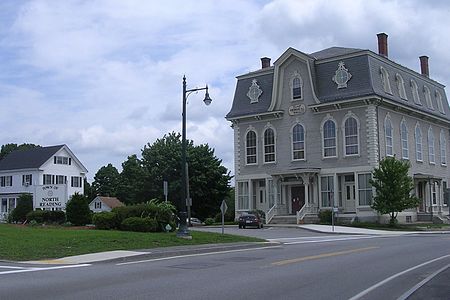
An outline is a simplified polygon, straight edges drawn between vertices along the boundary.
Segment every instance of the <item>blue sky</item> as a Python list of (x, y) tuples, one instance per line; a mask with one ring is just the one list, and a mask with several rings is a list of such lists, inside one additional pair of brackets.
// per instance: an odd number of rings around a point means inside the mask
[(430, 77), (447, 86), (450, 81), (450, 38), (450, 4), (446, 1), (342, 1), (336, 2), (314, 0), (236, 1), (187, 0), (183, 1), (109, 0), (74, 1), (30, 1), (4, 0), (0, 3), (0, 125), (0, 144), (29, 142), (44, 145), (67, 144), (89, 170), (88, 178), (92, 179), (101, 166), (111, 163), (119, 168), (128, 155), (140, 153), (145, 144), (153, 142), (168, 132), (181, 131), (181, 100), (182, 76), (186, 74), (189, 89), (209, 84), (213, 103), (208, 108), (202, 103), (203, 92), (189, 96), (187, 136), (197, 144), (208, 143), (225, 165), (233, 174), (233, 131), (224, 117), (231, 107), (236, 80), (235, 76), (260, 68), (260, 57), (267, 56), (275, 60), (290, 46), (308, 54), (332, 46), (368, 49), (377, 52), (376, 33), (385, 32), (389, 35), (389, 58), (413, 70), (420, 71), (418, 56), (427, 54), (430, 58)]

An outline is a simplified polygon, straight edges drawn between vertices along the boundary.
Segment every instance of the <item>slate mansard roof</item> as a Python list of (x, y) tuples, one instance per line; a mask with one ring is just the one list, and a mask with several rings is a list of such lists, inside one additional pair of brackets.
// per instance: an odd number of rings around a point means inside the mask
[(65, 148), (77, 162), (82, 169), (87, 173), (87, 170), (78, 160), (75, 156), (66, 145), (55, 145), (57, 146), (38, 147), (26, 150), (16, 150), (12, 152), (0, 160), (0, 171), (18, 170), (25, 169), (36, 169), (40, 168), (43, 164), (53, 157), (57, 152), (63, 148)]
[[(301, 53), (310, 65), (314, 93), (320, 103), (325, 103), (349, 100), (349, 99), (375, 97), (389, 100), (395, 103), (450, 121), (450, 110), (443, 85), (417, 72), (400, 65), (389, 59), (369, 50), (351, 48), (333, 47), (309, 54), (304, 54), (294, 49), (293, 53)], [(293, 48), (289, 48), (274, 64), (273, 66), (239, 76), (237, 84), (232, 107), (226, 118), (230, 120), (269, 112), (272, 100), (275, 69), (279, 60)], [(352, 76), (346, 88), (337, 89), (337, 84), (332, 80), (340, 61), (344, 62), (346, 68)], [(257, 103), (250, 103), (247, 93), (254, 78), (263, 92)], [(388, 73), (392, 94), (388, 94), (384, 90), (380, 72), (383, 67)], [(401, 99), (397, 86), (397, 74), (403, 77), (407, 100)], [(413, 99), (411, 81), (416, 81), (422, 105), (417, 105)], [(428, 87), (431, 93), (434, 110), (428, 109), (424, 94), (424, 86)], [(435, 97), (436, 91), (441, 95), (445, 114), (440, 113)], [(310, 80), (304, 78), (305, 83)]]

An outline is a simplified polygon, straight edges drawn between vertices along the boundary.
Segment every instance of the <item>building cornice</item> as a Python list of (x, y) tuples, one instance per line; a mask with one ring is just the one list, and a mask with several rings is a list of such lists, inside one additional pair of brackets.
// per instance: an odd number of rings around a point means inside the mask
[(239, 116), (236, 117), (226, 118), (227, 120), (232, 122), (235, 123), (242, 121), (249, 120), (249, 121), (254, 120), (263, 120), (278, 119), (282, 117), (285, 111), (279, 110), (276, 111), (273, 111), (255, 114)]

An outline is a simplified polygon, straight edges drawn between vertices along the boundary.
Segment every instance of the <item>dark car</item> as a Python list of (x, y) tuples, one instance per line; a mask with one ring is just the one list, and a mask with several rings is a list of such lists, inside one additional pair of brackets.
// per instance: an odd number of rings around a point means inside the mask
[(239, 217), (239, 228), (254, 227), (259, 228), (263, 228), (263, 222), (261, 218), (257, 215), (253, 214), (244, 214)]

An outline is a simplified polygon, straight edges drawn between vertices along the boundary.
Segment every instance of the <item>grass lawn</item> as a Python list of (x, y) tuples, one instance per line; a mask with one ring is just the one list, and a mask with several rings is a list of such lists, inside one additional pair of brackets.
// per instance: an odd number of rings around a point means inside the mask
[(225, 234), (225, 235), (213, 233), (191, 231), (192, 240), (188, 240), (177, 238), (175, 232), (167, 233), (146, 233), (119, 231), (113, 231), (89, 229), (75, 229), (68, 227), (31, 227), (6, 224), (0, 224), (0, 260), (13, 260), (17, 261), (56, 258), (98, 252), (116, 250), (127, 250), (146, 249), (160, 247), (217, 243), (246, 242), (260, 242), (260, 239)]

